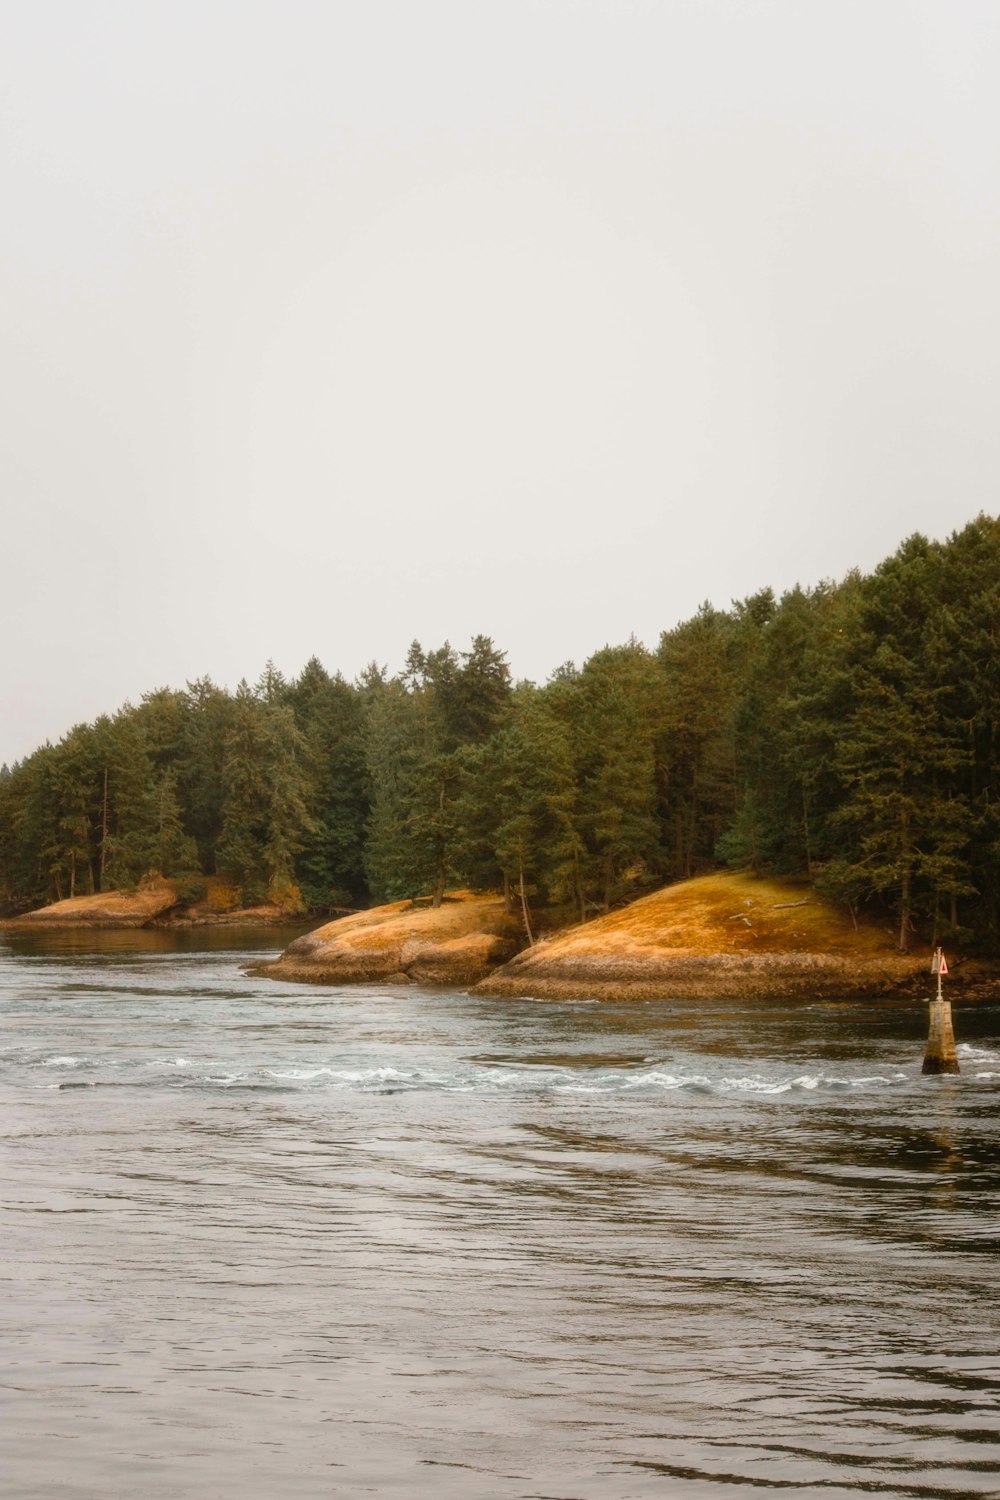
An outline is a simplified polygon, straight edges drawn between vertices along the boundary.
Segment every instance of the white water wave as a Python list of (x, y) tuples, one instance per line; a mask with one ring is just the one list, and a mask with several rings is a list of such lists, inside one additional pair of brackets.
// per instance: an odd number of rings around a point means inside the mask
[(392, 1086), (424, 1090), (505, 1092), (515, 1091), (586, 1095), (604, 1095), (643, 1091), (690, 1091), (715, 1094), (783, 1095), (792, 1092), (832, 1091), (896, 1086), (909, 1080), (907, 1073), (873, 1074), (855, 1078), (806, 1073), (777, 1078), (758, 1073), (712, 1079), (707, 1073), (671, 1072), (658, 1067), (647, 1071), (607, 1069), (592, 1073), (583, 1080), (574, 1068), (494, 1068), (455, 1072), (406, 1071), (390, 1066), (348, 1068), (325, 1065), (311, 1068), (268, 1069), (263, 1076), (294, 1084), (318, 1084), (327, 1079), (331, 1084), (371, 1090)]
[(367, 1069), (349, 1069), (318, 1066), (311, 1068), (293, 1068), (285, 1070), (267, 1069), (267, 1076), (280, 1080), (300, 1082), (310, 1082), (318, 1078), (327, 1077), (349, 1083), (392, 1082), (405, 1082), (422, 1081), (420, 1073), (404, 1072), (390, 1066), (385, 1066)]
[[(448, 1067), (404, 1067), (386, 1063), (317, 1062), (313, 1065), (233, 1068), (222, 1059), (193, 1061), (180, 1055), (132, 1061), (147, 1077), (174, 1078), (182, 1087), (252, 1088), (328, 1089), (371, 1093), (421, 1091), (611, 1096), (638, 1093), (694, 1093), (714, 1096), (741, 1095), (768, 1097), (895, 1087), (908, 1081), (909, 1074), (899, 1071), (848, 1077), (808, 1071), (785, 1076), (762, 1071), (722, 1076), (660, 1064), (641, 1069), (605, 1067), (585, 1073), (571, 1066)], [(43, 1060), (42, 1067), (76, 1069), (86, 1065), (117, 1070), (130, 1065), (119, 1058), (95, 1059), (61, 1054)], [(981, 1079), (997, 1076), (988, 1070), (973, 1075)], [(983, 1056), (994, 1061), (998, 1054), (986, 1052)]]

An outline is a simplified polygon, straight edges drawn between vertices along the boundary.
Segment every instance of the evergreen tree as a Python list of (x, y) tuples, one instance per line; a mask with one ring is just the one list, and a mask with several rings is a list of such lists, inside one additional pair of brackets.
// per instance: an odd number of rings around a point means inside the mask
[(290, 706), (258, 698), (243, 681), (236, 691), (223, 764), (222, 832), (217, 854), (220, 869), (240, 881), (245, 899), (258, 901), (274, 890), (292, 891), (294, 861), (312, 827), (308, 809), (309, 788), (306, 770), (306, 746)]
[(604, 649), (589, 659), (567, 696), (574, 736), (577, 777), (576, 818), (585, 842), (585, 865), (581, 872), (588, 895), (605, 908), (639, 883), (647, 883), (661, 865), (656, 752), (665, 706), (663, 678), (652, 655), (636, 641), (621, 647)]
[(199, 867), (204, 874), (211, 875), (218, 873), (217, 850), (222, 837), (223, 807), (225, 797), (224, 770), (227, 743), (233, 726), (234, 700), (206, 676), (187, 685), (184, 729), (176, 763), (178, 777), (177, 790), (185, 825), (197, 843)]
[(691, 876), (699, 865), (712, 860), (719, 837), (732, 820), (737, 803), (735, 728), (737, 693), (733, 656), (734, 634), (732, 618), (705, 603), (694, 618), (662, 635), (657, 655), (664, 673), (666, 698), (664, 720), (662, 778), (669, 865), (673, 875)]
[(956, 789), (970, 757), (959, 728), (945, 711), (944, 692), (923, 648), (936, 613), (935, 559), (928, 541), (915, 535), (865, 583), (861, 592), (860, 629), (853, 645), (850, 677), (854, 704), (840, 730), (836, 761), (845, 794), (835, 820), (851, 836), (845, 862), (875, 892), (895, 898), (899, 917), (899, 949), (908, 952), (915, 915), (935, 892), (958, 895), (969, 890), (965, 847), (969, 824), (968, 808)]
[(288, 690), (288, 698), (306, 746), (305, 765), (309, 781), (308, 808), (310, 826), (295, 864), (296, 876), (307, 904), (313, 908), (362, 904), (368, 895), (364, 866), (364, 837), (370, 806), (369, 779), (365, 756), (364, 711), (361, 694), (338, 674), (331, 677), (314, 656)]

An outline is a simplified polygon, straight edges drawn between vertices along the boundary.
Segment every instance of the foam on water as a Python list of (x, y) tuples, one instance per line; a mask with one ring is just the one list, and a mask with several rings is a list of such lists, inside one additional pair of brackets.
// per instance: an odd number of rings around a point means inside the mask
[[(362, 1055), (287, 1067), (261, 1059), (257, 1066), (231, 1066), (220, 1057), (195, 1059), (182, 1055), (145, 1057), (109, 1052), (104, 1055), (9, 1056), (2, 1069), (11, 1080), (19, 1077), (28, 1084), (35, 1069), (64, 1068), (83, 1075), (83, 1081), (145, 1087), (285, 1089), (292, 1091), (370, 1093), (407, 1091), (480, 1094), (611, 1096), (621, 1095), (691, 1093), (720, 1096), (796, 1097), (898, 1088), (912, 1079), (913, 1071), (834, 1073), (824, 1071), (788, 1073), (776, 1069), (738, 1073), (685, 1067), (665, 1068), (661, 1062), (637, 1067), (632, 1060), (617, 1066), (577, 1067), (557, 1065), (482, 1065), (469, 1060), (452, 1067), (402, 1066), (399, 1060), (367, 1060)], [(994, 1074), (985, 1070), (974, 1075), (987, 1080)]]
[(959, 1042), (956, 1047), (957, 1054), (961, 1057), (977, 1060), (991, 1061), (1000, 1063), (1000, 1052), (996, 1049), (973, 1044), (966, 1042)]

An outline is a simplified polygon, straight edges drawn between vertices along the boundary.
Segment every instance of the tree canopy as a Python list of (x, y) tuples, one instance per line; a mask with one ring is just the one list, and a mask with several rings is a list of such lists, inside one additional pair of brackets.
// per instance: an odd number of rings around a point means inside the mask
[(267, 664), (257, 681), (229, 692), (202, 677), (181, 691), (158, 689), (0, 771), (0, 900), (11, 909), (136, 881), (147, 871), (228, 876), (250, 900), (293, 885), (314, 912), (420, 895), (438, 901), (449, 884), (505, 890), (532, 937), (542, 924), (583, 918), (656, 885), (724, 864), (808, 878), (855, 913), (862, 904), (891, 920), (901, 949), (917, 935), (1000, 951), (1000, 657), (1000, 522), (983, 515), (942, 543), (913, 535), (874, 572), (775, 596), (767, 589), (724, 610), (709, 605), (663, 634), (654, 651), (634, 640), (597, 651), (580, 667), (563, 662), (544, 685), (513, 683), (503, 651), (481, 634), (465, 650), (412, 643), (396, 676), (374, 665), (352, 684), (313, 657), (293, 680)]

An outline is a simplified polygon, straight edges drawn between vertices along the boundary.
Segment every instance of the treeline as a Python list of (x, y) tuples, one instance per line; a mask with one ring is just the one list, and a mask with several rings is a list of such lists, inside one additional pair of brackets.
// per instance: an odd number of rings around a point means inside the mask
[(411, 647), (403, 670), (393, 677), (374, 665), (352, 684), (312, 659), (293, 681), (268, 666), (258, 683), (228, 693), (205, 678), (180, 691), (158, 690), (0, 772), (0, 898), (21, 906), (135, 882), (152, 868), (185, 881), (220, 873), (240, 885), (245, 902), (277, 896), (319, 912), (418, 895), (439, 898), (449, 884), (506, 890), (531, 935), (539, 923), (584, 918), (657, 884), (722, 864), (806, 877), (854, 913), (864, 904), (893, 915), (902, 949), (914, 934), (1000, 951), (998, 729), (1000, 725), (1000, 522), (984, 515), (942, 544), (914, 535), (875, 572), (776, 596), (768, 589), (723, 611), (706, 605), (648, 649), (635, 641), (598, 651), (580, 669), (567, 662), (542, 686), (512, 682), (503, 652), (482, 636), (465, 651)]

